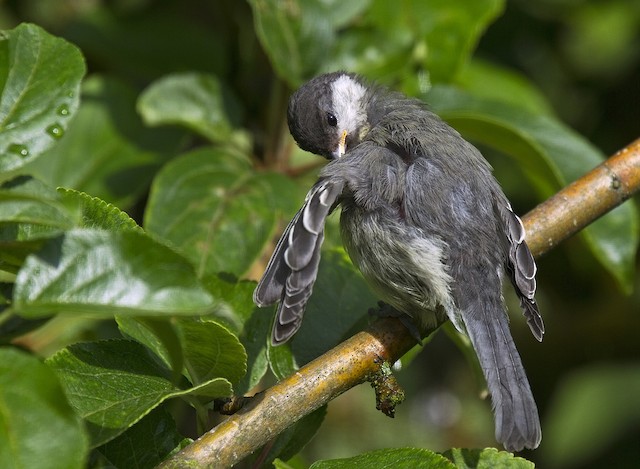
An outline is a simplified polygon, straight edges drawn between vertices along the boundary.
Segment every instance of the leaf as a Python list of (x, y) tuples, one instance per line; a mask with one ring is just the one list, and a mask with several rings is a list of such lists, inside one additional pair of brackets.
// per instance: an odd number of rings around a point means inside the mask
[[(150, 232), (169, 241), (194, 263), (199, 277), (225, 272), (241, 275), (259, 258), (264, 246), (270, 239), (276, 223), (276, 216), (279, 208), (272, 193), (274, 176), (256, 172), (246, 163), (227, 150), (207, 148), (188, 153), (174, 160), (164, 167), (154, 182), (145, 214), (144, 226)], [(279, 176), (282, 191), (286, 192), (293, 184), (285, 176)]]
[(344, 250), (340, 249), (323, 251), (317, 278), (311, 298), (308, 304), (302, 326), (291, 341), (291, 346), (296, 362), (302, 366), (338, 344), (365, 326), (368, 319), (368, 310), (377, 305), (377, 299), (371, 292), (359, 271), (353, 266)]
[(246, 372), (246, 364), (247, 356), (244, 348), (236, 337), (224, 327), (212, 321), (182, 319), (177, 321), (177, 327), (182, 343), (186, 366), (192, 383), (197, 384), (219, 377), (225, 378), (232, 383), (239, 381)]
[(154, 410), (140, 421), (116, 438), (97, 449), (111, 464), (119, 469), (137, 469), (152, 468), (161, 462), (179, 446), (183, 438), (178, 431), (172, 416), (162, 407)]
[(0, 258), (2, 269), (15, 273), (22, 264), (27, 255), (39, 249), (42, 245), (44, 239), (54, 236), (63, 230), (72, 228), (79, 218), (78, 211), (64, 204), (60, 197), (55, 190), (35, 179), (27, 176), (19, 176), (11, 180), (6, 181), (0, 185)]
[(468, 60), (480, 37), (489, 24), (501, 14), (504, 6), (504, 0), (439, 0), (435, 1), (405, 0), (394, 2), (375, 0), (367, 11), (351, 27), (344, 30), (336, 43), (335, 52), (328, 55), (322, 70), (349, 70), (386, 82), (395, 81), (394, 86), (409, 94), (427, 90), (434, 83), (449, 82), (456, 76)]
[(185, 374), (193, 384), (199, 384), (221, 376), (234, 384), (246, 374), (247, 354), (236, 336), (223, 326), (210, 320), (176, 319), (170, 325), (167, 320), (148, 318), (134, 318), (118, 317), (117, 321), (121, 331), (145, 345), (168, 365), (180, 374), (185, 369)]
[(221, 84), (214, 75), (190, 72), (165, 76), (150, 85), (141, 95), (137, 104), (138, 111), (147, 125), (154, 126), (173, 124), (183, 125), (213, 142), (222, 142), (229, 139), (233, 128), (227, 116), (229, 112), (227, 108), (229, 106), (225, 101), (230, 99), (223, 91)]
[[(579, 135), (551, 117), (532, 113), (507, 103), (484, 99), (447, 86), (433, 87), (426, 99), (438, 114), (468, 138), (490, 146), (515, 158), (523, 167), (540, 193), (546, 197), (555, 192), (559, 186), (565, 186), (604, 161), (604, 155)], [(638, 215), (632, 202), (628, 202), (610, 212), (583, 230), (584, 239), (598, 260), (614, 277), (625, 290), (631, 291), (635, 268), (635, 254), (638, 244)]]
[[(0, 186), (0, 221), (4, 225), (8, 224), (35, 225), (45, 228), (65, 229), (73, 226), (75, 222), (74, 217), (63, 203), (55, 190), (38, 180), (27, 176), (19, 176), (11, 180), (3, 182)], [(25, 227), (20, 231), (24, 231), (24, 236), (15, 235), (15, 239), (20, 240), (27, 239), (30, 230)]]
[(501, 14), (504, 6), (504, 0), (439, 0), (426, 2), (417, 0), (405, 0), (398, 4), (378, 0), (368, 14), (372, 23), (381, 30), (387, 31), (391, 41), (400, 44), (404, 43), (411, 55), (407, 57), (407, 65), (421, 63), (429, 73), (429, 78), (433, 83), (450, 81), (469, 58), (481, 35), (490, 23)]
[(84, 192), (125, 209), (147, 190), (152, 178), (164, 162), (176, 154), (184, 139), (184, 132), (180, 129), (147, 129), (135, 111), (136, 96), (131, 88), (118, 80), (93, 75), (83, 83), (82, 103), (76, 117), (65, 133), (65, 138), (29, 166), (28, 170), (53, 187), (64, 187)]
[(138, 317), (138, 318), (119, 315), (115, 317), (118, 327), (122, 334), (131, 338), (146, 346), (150, 350), (156, 354), (173, 372), (172, 379), (176, 383), (181, 375), (182, 376), (184, 364), (184, 356), (181, 341), (173, 321), (161, 318)]
[(34, 318), (55, 313), (88, 313), (99, 316), (110, 317), (116, 314), (137, 316), (142, 315), (198, 315), (213, 312), (218, 306), (197, 280), (191, 265), (178, 254), (141, 233), (130, 231), (115, 233), (96, 230), (71, 230), (63, 235), (46, 241), (42, 250), (29, 256), (17, 276), (14, 294), (14, 310), (23, 317)]
[(349, 458), (319, 461), (311, 465), (310, 469), (333, 469), (363, 467), (370, 469), (386, 469), (392, 467), (396, 469), (455, 469), (455, 466), (449, 460), (442, 456), (429, 450), (416, 448), (404, 448), (400, 449), (386, 449), (367, 452), (357, 456)]
[(640, 367), (637, 363), (621, 364), (608, 363), (592, 365), (570, 374), (561, 382), (548, 409), (545, 430), (545, 443), (541, 448), (544, 459), (550, 465), (557, 467), (579, 466), (604, 453), (613, 443), (633, 429), (637, 429), (640, 422)]
[(136, 342), (121, 339), (95, 342), (74, 344), (55, 354), (47, 362), (57, 373), (65, 389), (69, 401), (78, 414), (85, 419), (93, 448), (99, 446), (117, 437), (167, 399), (186, 395), (213, 394), (217, 397), (226, 397), (232, 394), (230, 383), (222, 378), (218, 378), (195, 388), (181, 389), (172, 384), (170, 370), (162, 365), (144, 346)]
[(300, 368), (291, 350), (291, 346), (288, 344), (283, 344), (278, 346), (274, 346), (268, 343), (266, 352), (269, 365), (273, 373), (278, 380), (281, 380), (293, 374)]
[(524, 109), (534, 114), (541, 114), (553, 117), (555, 112), (544, 95), (524, 76), (516, 72), (478, 58), (472, 58), (460, 71), (455, 80), (455, 84), (461, 87), (468, 93), (478, 98), (508, 103)]
[(17, 170), (52, 146), (64, 135), (70, 120), (77, 112), (79, 101), (79, 89), (81, 80), (86, 71), (83, 57), (78, 48), (62, 39), (52, 36), (36, 25), (22, 24), (12, 30), (0, 32), (0, 80), (0, 145), (0, 172), (7, 172)]
[(53, 372), (36, 358), (14, 348), (0, 348), (0, 433), (0, 459), (5, 469), (34, 468), (44, 469), (65, 467), (71, 469), (84, 468), (88, 452), (88, 442), (80, 420), (69, 405), (58, 380)]
[(78, 206), (81, 216), (81, 223), (78, 225), (87, 228), (99, 228), (114, 231), (130, 230), (143, 231), (131, 217), (127, 214), (115, 206), (106, 202), (103, 200), (85, 193), (71, 189), (58, 188), (58, 192), (64, 204)]
[(510, 468), (515, 469), (532, 469), (536, 467), (532, 462), (520, 457), (516, 457), (511, 453), (504, 451), (499, 451), (495, 448), (475, 449), (462, 449), (454, 448), (443, 453), (443, 455), (453, 462), (458, 469), (490, 469), (499, 468), (506, 469)]
[(293, 87), (299, 86), (302, 82), (316, 74), (335, 42), (337, 29), (343, 27), (353, 18), (362, 12), (370, 2), (361, 0), (348, 2), (314, 0), (281, 2), (277, 0), (249, 0), (253, 13), (256, 33), (279, 77)]

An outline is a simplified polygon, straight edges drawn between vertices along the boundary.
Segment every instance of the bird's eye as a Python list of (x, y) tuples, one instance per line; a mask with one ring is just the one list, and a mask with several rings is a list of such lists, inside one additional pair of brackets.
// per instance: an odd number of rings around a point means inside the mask
[(327, 113), (327, 122), (330, 126), (335, 127), (337, 126), (337, 120), (336, 116), (330, 113)]

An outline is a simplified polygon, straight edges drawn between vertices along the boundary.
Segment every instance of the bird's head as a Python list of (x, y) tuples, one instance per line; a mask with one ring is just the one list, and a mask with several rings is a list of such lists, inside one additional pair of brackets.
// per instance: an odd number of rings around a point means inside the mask
[(288, 123), (291, 134), (302, 149), (332, 159), (343, 157), (346, 151), (359, 143), (368, 130), (367, 107), (368, 89), (356, 75), (340, 72), (335, 72), (316, 77), (305, 84), (293, 94), (289, 102), (288, 113)]

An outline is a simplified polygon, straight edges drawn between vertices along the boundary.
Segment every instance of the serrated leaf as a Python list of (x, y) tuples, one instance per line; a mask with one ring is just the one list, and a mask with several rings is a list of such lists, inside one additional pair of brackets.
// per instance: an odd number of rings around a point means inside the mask
[(119, 469), (152, 469), (177, 448), (183, 439), (182, 435), (177, 430), (176, 425), (171, 415), (163, 408), (159, 408), (152, 411), (152, 412), (115, 439), (98, 448), (99, 452), (115, 467)]
[(536, 466), (531, 462), (523, 458), (514, 456), (514, 454), (504, 451), (499, 451), (495, 448), (475, 449), (464, 449), (454, 448), (443, 453), (443, 455), (453, 462), (458, 469), (532, 469)]
[(154, 182), (145, 214), (144, 226), (150, 232), (169, 241), (194, 262), (199, 276), (214, 275), (221, 271), (240, 275), (245, 273), (261, 253), (264, 246), (269, 240), (275, 227), (278, 207), (272, 194), (273, 187), (271, 179), (253, 170), (249, 165), (226, 150), (209, 148), (195, 151), (175, 159), (164, 167)]
[[(516, 158), (528, 174), (536, 187), (543, 196), (549, 196), (559, 188), (577, 179), (604, 160), (604, 155), (579, 135), (551, 117), (532, 113), (524, 109), (502, 102), (480, 98), (451, 87), (434, 87), (426, 99), (440, 115), (468, 138), (490, 146)], [(638, 214), (631, 202), (627, 202), (593, 223), (582, 232), (588, 245), (598, 260), (616, 279), (625, 290), (629, 291), (633, 283), (635, 267), (635, 255), (638, 244)]]
[(229, 139), (233, 128), (227, 116), (228, 112), (225, 108), (225, 97), (220, 83), (214, 75), (192, 72), (166, 76), (151, 84), (141, 95), (137, 104), (138, 111), (147, 125), (152, 126), (175, 124), (185, 126), (213, 142), (222, 142)]
[(135, 111), (136, 96), (133, 89), (118, 80), (93, 75), (83, 83), (82, 103), (75, 119), (70, 124), (63, 139), (28, 167), (29, 171), (54, 187), (63, 187), (85, 192), (122, 208), (126, 208), (147, 190), (152, 178), (165, 161), (173, 157), (183, 142), (185, 133), (180, 129), (152, 129), (145, 127)]
[(3, 347), (0, 351), (0, 438), (0, 460), (4, 469), (34, 468), (55, 469), (62, 467), (73, 469), (84, 468), (88, 450), (88, 442), (80, 420), (69, 405), (58, 380), (54, 373), (38, 359), (16, 349)]
[(41, 251), (29, 256), (17, 276), (14, 294), (14, 309), (20, 316), (32, 318), (58, 313), (88, 313), (99, 316), (110, 317), (116, 314), (137, 316), (144, 315), (195, 315), (206, 314), (215, 310), (217, 306), (210, 294), (204, 289), (196, 278), (192, 266), (178, 254), (141, 233), (130, 231), (114, 233), (97, 230), (71, 230), (63, 235), (46, 241)]
[(65, 133), (70, 120), (76, 113), (78, 107), (80, 82), (86, 70), (83, 57), (78, 48), (62, 39), (52, 36), (36, 25), (22, 24), (12, 30), (0, 32), (0, 117), (0, 172), (9, 172), (22, 167), (59, 141)]
[(456, 466), (443, 456), (429, 450), (416, 448), (403, 448), (401, 449), (387, 449), (371, 451), (354, 457), (349, 458), (319, 461), (311, 465), (310, 469), (334, 469), (364, 467), (371, 469), (386, 469), (392, 467), (396, 469), (455, 469)]
[(79, 226), (86, 228), (97, 228), (114, 231), (129, 230), (136, 230), (142, 232), (142, 228), (127, 214), (115, 206), (106, 202), (100, 198), (91, 196), (89, 194), (71, 189), (58, 188), (58, 193), (61, 197), (63, 203), (76, 206), (79, 208), (81, 219)]
[(205, 394), (214, 397), (227, 397), (232, 392), (230, 383), (222, 378), (218, 378), (195, 388), (179, 389), (171, 382), (171, 371), (160, 363), (144, 346), (136, 342), (127, 340), (109, 340), (97, 342), (73, 344), (56, 354), (46, 361), (57, 373), (65, 389), (69, 401), (78, 414), (84, 418), (94, 447), (99, 446), (120, 435), (165, 400), (174, 397)]

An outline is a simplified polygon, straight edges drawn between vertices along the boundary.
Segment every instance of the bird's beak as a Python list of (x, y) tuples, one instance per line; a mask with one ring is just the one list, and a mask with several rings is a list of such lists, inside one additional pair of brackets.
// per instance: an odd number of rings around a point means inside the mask
[(347, 134), (348, 134), (346, 130), (345, 129), (342, 133), (337, 150), (335, 150), (333, 154), (334, 158), (340, 158), (345, 154), (346, 150), (346, 142)]

